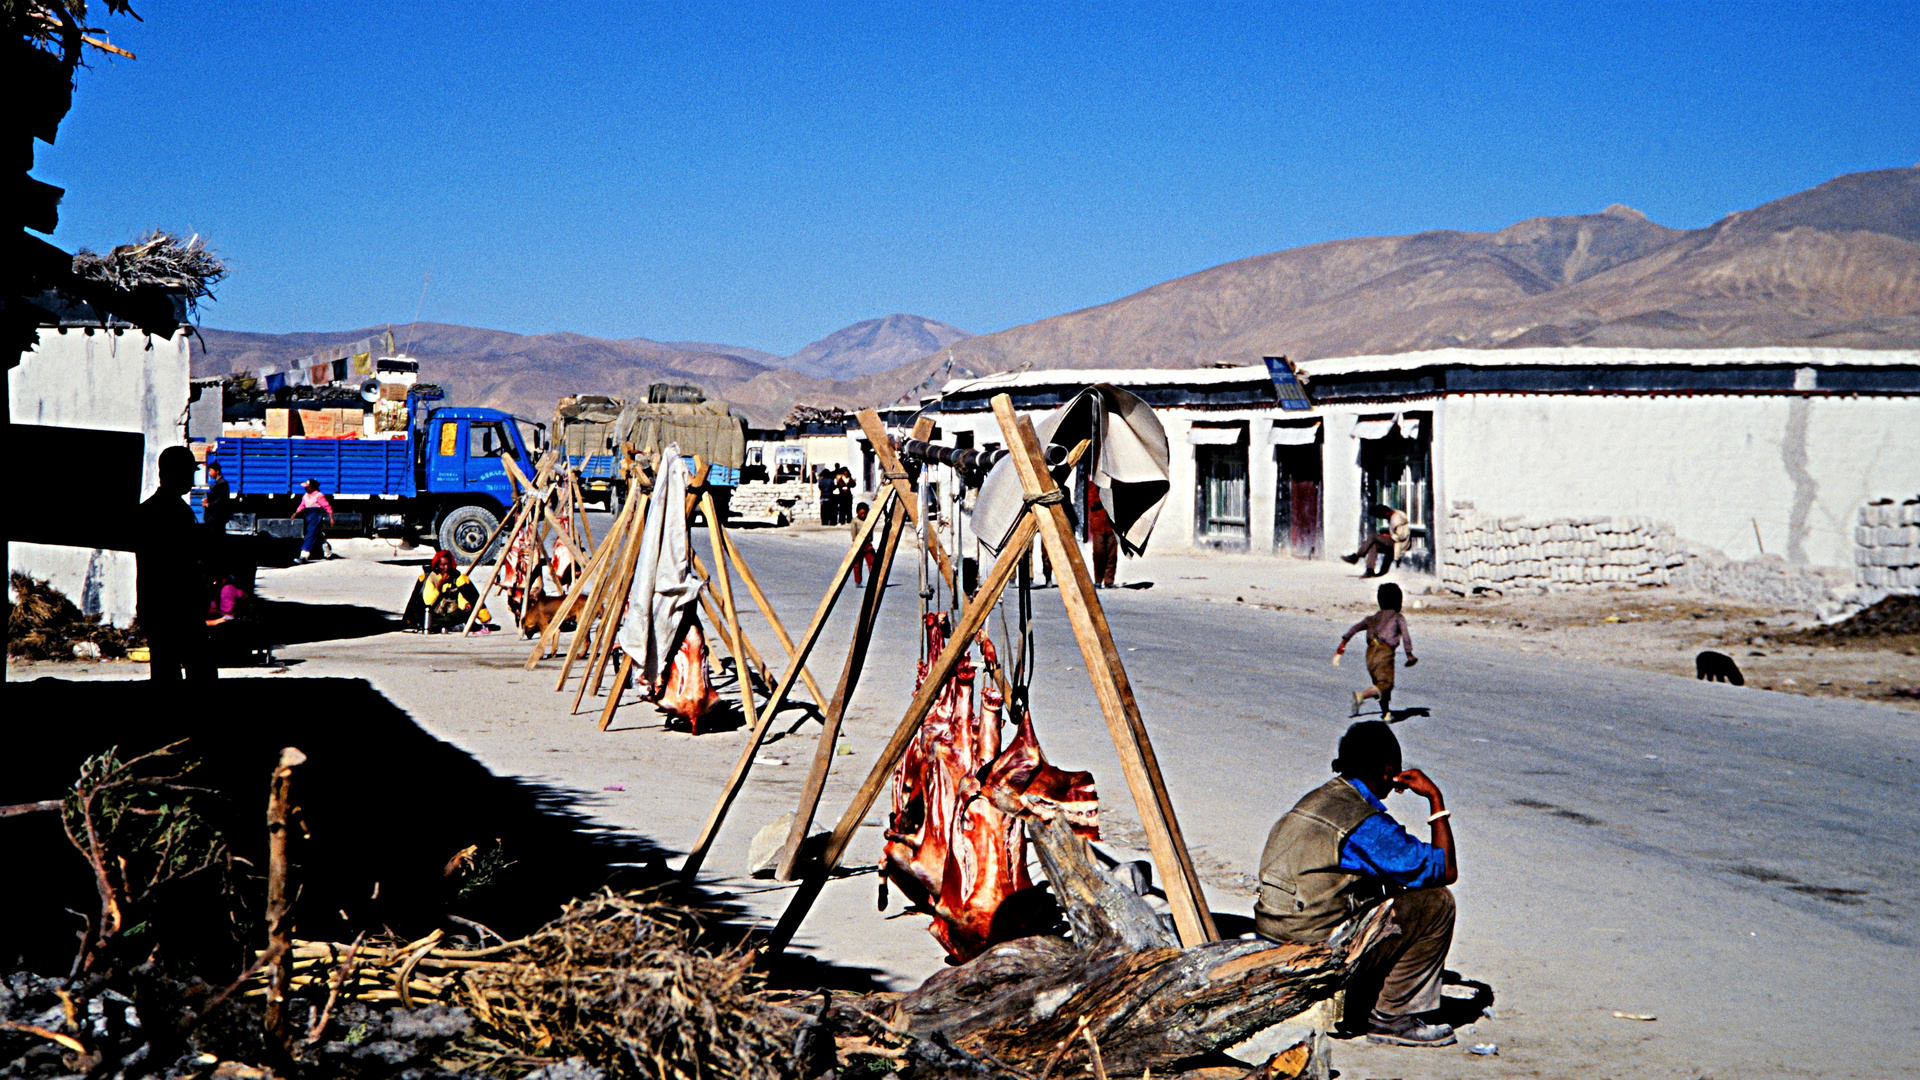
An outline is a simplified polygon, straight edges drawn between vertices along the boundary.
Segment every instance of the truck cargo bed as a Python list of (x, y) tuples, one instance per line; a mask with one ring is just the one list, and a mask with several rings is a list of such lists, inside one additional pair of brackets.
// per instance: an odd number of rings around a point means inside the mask
[(298, 494), (307, 478), (317, 479), (321, 491), (333, 496), (388, 495), (411, 496), (416, 494), (415, 477), (408, 440), (400, 439), (379, 440), (283, 438), (222, 439), (212, 458), (218, 462), (234, 496)]

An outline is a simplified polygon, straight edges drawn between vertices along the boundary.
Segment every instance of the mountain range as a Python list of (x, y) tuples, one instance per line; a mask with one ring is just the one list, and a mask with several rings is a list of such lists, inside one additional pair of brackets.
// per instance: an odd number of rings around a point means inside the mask
[[(758, 426), (777, 426), (795, 402), (849, 405), (866, 402), (863, 382), (971, 335), (944, 323), (904, 313), (844, 327), (787, 358), (748, 348), (701, 342), (659, 342), (644, 338), (606, 339), (571, 333), (527, 335), (450, 324), (420, 323), (392, 328), (407, 352), (422, 361), (422, 379), (446, 386), (453, 401), (503, 408), (534, 419), (546, 419), (559, 396), (593, 392), (643, 400), (649, 384), (663, 382), (694, 383), (737, 407)], [(195, 376), (294, 367), (319, 348), (385, 333), (386, 326), (325, 333), (266, 334), (204, 329), (192, 363)]]
[[(559, 395), (586, 392), (642, 395), (651, 381), (695, 381), (762, 424), (775, 425), (794, 403), (855, 406), (913, 400), (951, 373), (986, 373), (1022, 367), (1116, 368), (1209, 366), (1283, 354), (1298, 360), (1454, 346), (1493, 349), (1547, 344), (1696, 348), (1773, 345), (1920, 348), (1920, 166), (1846, 175), (1694, 230), (1671, 229), (1619, 204), (1593, 214), (1528, 219), (1494, 232), (1441, 231), (1332, 241), (1246, 258), (1168, 281), (1108, 303), (977, 337), (932, 320), (903, 314), (856, 323), (786, 357), (710, 343), (602, 339), (573, 334), (522, 335), (435, 323), (406, 328), (427, 379), (447, 385), (455, 398), (544, 418)], [(269, 336), (207, 329), (196, 375), (291, 364), (316, 348), (364, 337), (378, 329)]]
[(1255, 362), (1267, 354), (1299, 360), (1449, 347), (1490, 348), (1555, 345), (1697, 348), (1773, 345), (1920, 348), (1920, 170), (1919, 166), (1850, 174), (1691, 231), (1668, 228), (1618, 204), (1590, 215), (1533, 218), (1490, 233), (1446, 231), (1333, 241), (1243, 259), (1169, 281), (1109, 303), (969, 339), (875, 381), (881, 396), (911, 392), (951, 364), (983, 373), (1018, 368), (1182, 367)]

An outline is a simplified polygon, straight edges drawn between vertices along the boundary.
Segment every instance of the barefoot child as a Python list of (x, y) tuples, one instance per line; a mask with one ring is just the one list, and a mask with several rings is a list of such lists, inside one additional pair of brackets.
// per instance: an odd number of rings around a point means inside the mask
[(1374, 684), (1352, 694), (1352, 716), (1359, 716), (1364, 700), (1375, 697), (1380, 699), (1382, 717), (1389, 717), (1390, 698), (1395, 682), (1394, 659), (1396, 648), (1404, 646), (1407, 655), (1406, 664), (1411, 667), (1418, 663), (1413, 653), (1410, 630), (1401, 612), (1402, 594), (1399, 585), (1389, 583), (1379, 586), (1377, 596), (1380, 610), (1355, 624), (1343, 635), (1331, 662), (1338, 666), (1350, 638), (1364, 629), (1367, 641), (1366, 666)]

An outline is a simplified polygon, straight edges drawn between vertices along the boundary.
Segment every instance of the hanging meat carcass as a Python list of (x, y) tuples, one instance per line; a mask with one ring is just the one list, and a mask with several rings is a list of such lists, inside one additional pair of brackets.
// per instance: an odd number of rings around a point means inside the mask
[[(918, 908), (934, 916), (930, 931), (957, 960), (971, 959), (993, 943), (1037, 932), (1055, 919), (1046, 893), (1033, 885), (1026, 871), (1026, 837), (1015, 812), (1023, 805), (1044, 805), (1065, 816), (1083, 836), (1098, 838), (1098, 800), (1090, 773), (1062, 771), (1045, 762), (1027, 714), (1016, 716), (1017, 736), (1002, 750), (1003, 697), (990, 682), (978, 690), (978, 709), (974, 707), (976, 667), (966, 656), (941, 691), (892, 778), (893, 807), (881, 863), (882, 873)], [(946, 644), (946, 615), (926, 616), (927, 656), (937, 656)], [(995, 662), (991, 641), (983, 635), (977, 640), (989, 669)], [(919, 677), (925, 680), (928, 664), (922, 663)]]
[(707, 644), (698, 617), (689, 612), (684, 632), (674, 652), (664, 684), (654, 694), (655, 702), (668, 714), (670, 727), (676, 721), (685, 723), (692, 734), (699, 734), (701, 721), (721, 702), (709, 676)]

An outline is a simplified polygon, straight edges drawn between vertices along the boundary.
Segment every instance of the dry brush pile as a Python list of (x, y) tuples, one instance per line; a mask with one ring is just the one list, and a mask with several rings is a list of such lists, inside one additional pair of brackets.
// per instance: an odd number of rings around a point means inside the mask
[(99, 615), (86, 615), (63, 593), (41, 580), (17, 571), (11, 573), (7, 618), (7, 656), (35, 660), (63, 660), (125, 657), (127, 649), (143, 640), (135, 631), (102, 623)]

